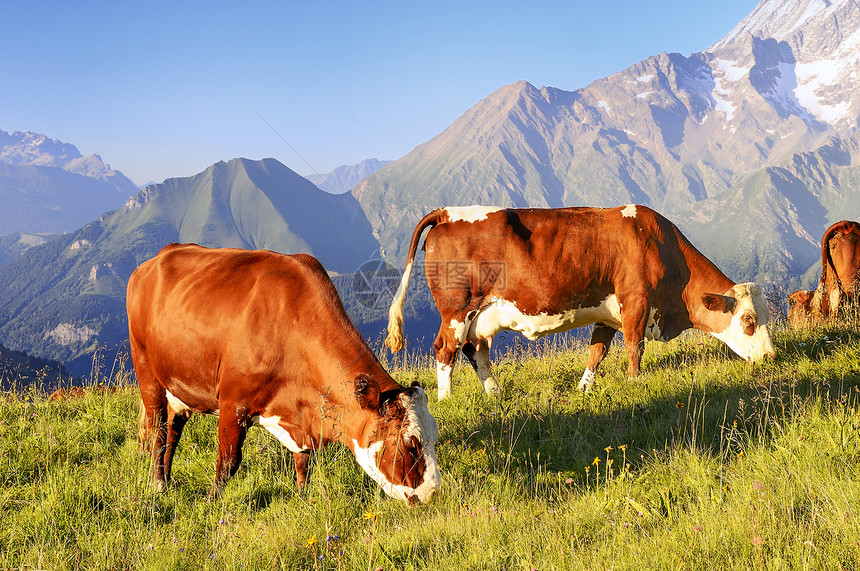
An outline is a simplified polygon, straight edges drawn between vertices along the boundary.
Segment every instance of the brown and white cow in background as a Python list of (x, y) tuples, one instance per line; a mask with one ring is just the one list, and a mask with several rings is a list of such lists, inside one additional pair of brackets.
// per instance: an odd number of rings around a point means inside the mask
[(815, 295), (815, 290), (797, 290), (788, 296), (788, 320), (790, 325), (797, 326), (804, 324), (811, 324), (814, 320), (812, 306)]
[(855, 306), (860, 298), (860, 223), (852, 221), (844, 220), (830, 226), (823, 235), (821, 243), (821, 257), (822, 271), (816, 290), (799, 290), (789, 295), (789, 320), (792, 325), (833, 317), (845, 312), (849, 307)]
[(435, 341), (439, 399), (450, 396), (452, 367), (458, 350), (462, 348), (488, 393), (498, 389), (490, 368), (489, 349), (495, 334), (504, 329), (516, 331), (533, 340), (545, 335), (595, 323), (587, 365), (579, 385), (582, 390), (590, 390), (597, 370), (617, 330), (623, 331), (630, 377), (638, 375), (645, 339), (671, 340), (691, 326), (716, 336), (743, 358), (752, 361), (776, 355), (767, 328), (768, 308), (759, 288), (753, 283), (735, 284), (690, 244), (672, 222), (645, 206), (630, 205), (616, 208), (508, 209), (481, 206), (440, 208), (424, 217), (415, 228), (410, 244), (405, 272), (389, 313), (387, 345), (394, 353), (402, 348), (403, 304), (419, 241), (425, 229), (425, 274), (443, 323)]
[(335, 440), (344, 443), (354, 454), (361, 467), (391, 496), (410, 502), (428, 501), (441, 482), (434, 448), (439, 434), (436, 422), (428, 410), (426, 393), (418, 386), (403, 388), (390, 377), (347, 317), (333, 284), (320, 263), (311, 256), (172, 244), (137, 269), (129, 279), (127, 301), (131, 354), (138, 380), (149, 432), (154, 434), (153, 479), (159, 490), (169, 481), (173, 456), (185, 423), (192, 412), (218, 415), (218, 450), (215, 481), (209, 496), (218, 495), (240, 464), (242, 445), (250, 425), (264, 427), (293, 453), (300, 487), (307, 479), (308, 452)]

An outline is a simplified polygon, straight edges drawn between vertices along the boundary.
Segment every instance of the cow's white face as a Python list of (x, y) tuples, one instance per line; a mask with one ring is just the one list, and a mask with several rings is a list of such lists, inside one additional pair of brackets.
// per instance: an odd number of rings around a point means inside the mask
[(712, 331), (712, 335), (726, 343), (734, 352), (748, 361), (758, 361), (766, 357), (775, 358), (775, 351), (767, 327), (769, 312), (767, 304), (759, 287), (753, 283), (744, 283), (736, 285), (722, 296), (713, 296), (723, 298), (723, 311), (731, 313), (731, 318), (726, 327), (721, 331)]
[(376, 437), (367, 447), (362, 447), (353, 439), (354, 451), (357, 460), (371, 478), (378, 483), (385, 493), (392, 497), (412, 503), (417, 500), (426, 503), (440, 486), (441, 481), (435, 449), (438, 438), (438, 426), (428, 407), (428, 398), (423, 388), (417, 386), (400, 393), (396, 402), (390, 403), (380, 421)]

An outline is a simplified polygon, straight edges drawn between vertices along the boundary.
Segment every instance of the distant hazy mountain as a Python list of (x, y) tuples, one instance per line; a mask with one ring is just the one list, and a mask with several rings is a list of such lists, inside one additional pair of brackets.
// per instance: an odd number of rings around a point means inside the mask
[(95, 346), (101, 345), (114, 348), (126, 340), (125, 289), (131, 271), (170, 242), (193, 242), (212, 247), (264, 248), (287, 253), (307, 252), (317, 256), (330, 271), (351, 272), (376, 254), (378, 246), (367, 220), (352, 194), (333, 195), (324, 192), (274, 159), (255, 161), (237, 158), (228, 163), (220, 162), (193, 177), (170, 179), (142, 190), (120, 208), (73, 232), (26, 251), (20, 258), (0, 269), (0, 344), (36, 355), (63, 361), (75, 375), (88, 371)]
[[(522, 207), (611, 206), (632, 202), (646, 204), (680, 221), (682, 229), (702, 238), (696, 243), (709, 255), (717, 253), (737, 270), (734, 279), (798, 280), (815, 258), (816, 243), (829, 223), (844, 217), (860, 218), (860, 204), (822, 199), (850, 190), (813, 179), (819, 171), (798, 166), (812, 157), (829, 164), (830, 149), (840, 149), (839, 176), (850, 177), (858, 156), (850, 151), (860, 115), (860, 75), (856, 56), (860, 49), (860, 5), (852, 0), (767, 0), (710, 50), (688, 56), (662, 53), (573, 92), (521, 82), (503, 87), (473, 107), (438, 136), (359, 183), (352, 191), (367, 213), (388, 260), (401, 264), (414, 225), (427, 211), (440, 206), (480, 203)], [(798, 188), (822, 187), (822, 197), (807, 193), (810, 204), (795, 204)], [(765, 239), (767, 254), (749, 256), (755, 238)], [(796, 176), (791, 185), (764, 183), (781, 175)], [(791, 206), (803, 212), (791, 217)], [(744, 235), (744, 227), (758, 231)]]
[(62, 232), (74, 230), (105, 212), (119, 207), (137, 190), (133, 182), (117, 171), (111, 169), (95, 154), (83, 158), (75, 146), (31, 132), (0, 132), (0, 205), (0, 235), (18, 232)]
[(360, 181), (372, 174), (391, 161), (381, 161), (374, 158), (365, 160), (356, 165), (343, 165), (327, 174), (322, 175), (314, 174), (305, 177), (321, 189), (327, 192), (338, 194), (346, 192), (350, 190)]

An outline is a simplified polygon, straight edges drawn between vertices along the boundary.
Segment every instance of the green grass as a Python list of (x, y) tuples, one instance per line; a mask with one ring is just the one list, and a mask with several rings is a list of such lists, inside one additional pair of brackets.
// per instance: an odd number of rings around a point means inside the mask
[[(303, 493), (295, 489), (291, 456), (266, 432), (253, 429), (246, 443), (243, 464), (220, 501), (205, 501), (214, 473), (216, 419), (197, 415), (188, 424), (174, 464), (174, 483), (165, 494), (153, 494), (149, 482), (150, 461), (138, 452), (136, 442), (137, 396), (133, 387), (113, 394), (55, 403), (34, 392), (17, 392), (0, 399), (0, 568), (47, 569), (526, 569), (858, 569), (860, 557), (860, 329), (853, 323), (798, 330), (775, 329), (778, 360), (751, 366), (734, 357), (720, 342), (695, 333), (668, 344), (649, 343), (639, 379), (626, 379), (626, 353), (616, 344), (603, 364), (593, 394), (582, 395), (575, 389), (585, 363), (586, 347), (560, 343), (526, 344), (506, 355), (494, 355), (494, 368), (503, 386), (500, 398), (485, 397), (472, 370), (462, 361), (455, 370), (453, 399), (430, 404), (441, 430), (437, 451), (443, 472), (443, 489), (430, 504), (410, 508), (381, 494), (344, 447), (334, 444), (316, 456), (311, 483)], [(403, 385), (417, 379), (435, 395), (435, 371), (429, 359), (406, 362), (392, 358), (391, 371)]]

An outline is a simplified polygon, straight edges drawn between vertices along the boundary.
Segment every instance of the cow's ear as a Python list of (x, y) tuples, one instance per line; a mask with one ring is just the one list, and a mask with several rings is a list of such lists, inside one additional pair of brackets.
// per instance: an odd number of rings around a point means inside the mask
[(380, 389), (378, 383), (372, 378), (366, 375), (358, 375), (355, 380), (355, 397), (362, 409), (377, 409), (380, 404)]
[(702, 297), (702, 303), (708, 310), (713, 311), (729, 313), (733, 313), (736, 303), (736, 299), (732, 297), (717, 294), (705, 293)]

